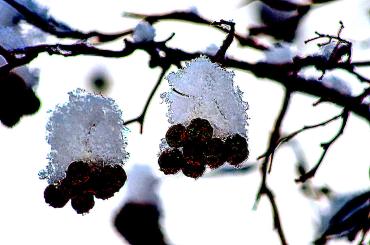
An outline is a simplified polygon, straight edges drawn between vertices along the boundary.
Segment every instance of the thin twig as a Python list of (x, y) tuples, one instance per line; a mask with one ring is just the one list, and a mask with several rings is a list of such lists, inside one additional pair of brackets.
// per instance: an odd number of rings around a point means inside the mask
[(130, 34), (134, 31), (130, 30), (127, 30), (120, 32), (109, 34), (102, 33), (95, 31), (93, 31), (86, 33), (76, 30), (59, 21), (55, 20), (53, 17), (49, 16), (46, 19), (40, 16), (18, 2), (13, 0), (3, 0), (8, 4), (19, 12), (27, 22), (37, 27), (42, 30), (59, 38), (64, 38), (81, 39), (81, 40), (90, 38), (94, 37), (98, 39), (99, 42), (105, 42), (112, 41)]
[[(124, 16), (143, 19), (152, 24), (159, 21), (166, 20), (180, 20), (198, 24), (212, 25), (213, 21), (208, 20), (202, 17), (195, 13), (188, 11), (175, 11), (173, 12), (155, 15), (151, 15), (135, 13), (124, 13)], [(235, 33), (235, 37), (241, 46), (248, 46), (260, 50), (267, 50), (268, 48), (267, 46), (259, 42), (254, 38)], [(227, 33), (226, 30), (219, 26), (213, 26), (219, 30)]]
[(169, 68), (169, 66), (165, 64), (156, 83), (148, 97), (143, 110), (139, 116), (133, 119), (126, 121), (125, 124), (126, 125), (130, 124), (134, 122), (138, 122), (140, 125), (140, 132), (142, 135), (143, 131), (143, 127), (146, 114), (149, 107), (150, 102), (151, 102), (154, 95), (158, 89), (159, 86), (162, 81), (164, 76), (168, 70)]
[[(279, 212), (275, 201), (273, 193), (270, 189), (267, 184), (267, 177), (270, 155), (266, 155), (261, 165), (260, 172), (261, 172), (262, 178), (259, 190), (257, 194), (254, 206), (256, 208), (260, 199), (265, 194), (268, 198), (272, 207), (274, 219), (274, 227), (277, 231), (282, 245), (286, 245), (287, 243), (282, 227), (280, 220)], [(291, 91), (286, 89), (284, 100), (280, 111), (277, 119), (274, 126), (273, 131), (271, 134), (268, 148), (266, 152), (273, 152), (276, 146), (276, 142), (280, 137), (280, 131), (283, 120), (285, 118), (291, 98)]]
[(314, 167), (306, 173), (302, 175), (294, 181), (299, 182), (304, 182), (313, 177), (320, 166), (330, 147), (343, 133), (348, 120), (349, 115), (349, 111), (345, 109), (344, 108), (342, 115), (341, 114), (342, 119), (342, 123), (340, 128), (336, 135), (329, 141), (325, 143), (322, 143), (321, 146), (323, 149), (323, 151), (320, 157), (320, 158)]
[(217, 62), (221, 63), (223, 61), (226, 54), (227, 49), (229, 48), (233, 40), (235, 33), (235, 23), (233, 22), (223, 20), (216, 22), (212, 23), (212, 25), (223, 26), (221, 25), (226, 25), (230, 26), (230, 30), (229, 30), (227, 35), (220, 48), (217, 52), (214, 58), (214, 61)]

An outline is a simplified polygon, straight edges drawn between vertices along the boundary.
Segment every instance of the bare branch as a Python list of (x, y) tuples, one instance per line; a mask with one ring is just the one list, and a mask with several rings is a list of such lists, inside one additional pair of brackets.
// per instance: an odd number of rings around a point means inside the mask
[(324, 158), (330, 147), (343, 133), (343, 132), (348, 120), (349, 114), (348, 110), (345, 109), (342, 114), (341, 116), (342, 118), (342, 123), (340, 128), (336, 135), (329, 141), (325, 143), (322, 143), (321, 146), (323, 149), (323, 151), (320, 158), (314, 167), (306, 173), (302, 175), (297, 179), (296, 178), (296, 182), (304, 182), (313, 177), (323, 161)]
[(99, 42), (105, 42), (112, 41), (124, 36), (131, 34), (133, 30), (128, 30), (116, 33), (108, 34), (102, 33), (95, 31), (93, 31), (86, 33), (73, 29), (65, 24), (56, 20), (50, 16), (46, 19), (33, 12), (26, 7), (16, 1), (12, 0), (3, 0), (8, 4), (15, 9), (21, 14), (22, 14), (25, 20), (29, 23), (48, 33), (53, 35), (59, 38), (86, 39), (94, 37), (98, 39)]
[(162, 71), (158, 79), (149, 96), (148, 97), (143, 110), (141, 114), (137, 117), (133, 119), (129, 120), (126, 121), (125, 124), (126, 125), (130, 124), (134, 122), (138, 122), (140, 125), (140, 132), (142, 135), (143, 131), (143, 127), (146, 114), (150, 103), (159, 86), (162, 81), (164, 76), (168, 70), (169, 68), (168, 64), (163, 66)]
[[(148, 22), (153, 24), (153, 23), (164, 20), (179, 20), (186, 21), (198, 24), (212, 25), (213, 21), (208, 20), (202, 17), (195, 13), (182, 11), (175, 11), (173, 12), (155, 15), (150, 15), (134, 13), (126, 13), (123, 15), (136, 18), (144, 19)], [(248, 46), (260, 50), (265, 50), (269, 48), (259, 42), (255, 39), (250, 37), (246, 37), (242, 35), (235, 33), (235, 37), (239, 44), (243, 46)], [(219, 26), (213, 26), (221, 31), (228, 33), (229, 32)]]
[(217, 62), (222, 62), (226, 54), (227, 49), (229, 48), (233, 40), (235, 33), (235, 23), (228, 21), (222, 20), (218, 22), (215, 22), (211, 25), (226, 25), (230, 26), (230, 31), (229, 29), (228, 34), (222, 45), (216, 54), (214, 58), (214, 61)]
[[(267, 184), (267, 177), (268, 169), (270, 158), (270, 154), (267, 154), (264, 159), (261, 165), (260, 170), (262, 177), (261, 184), (258, 192), (256, 198), (255, 205), (253, 206), (257, 207), (259, 201), (262, 195), (266, 195), (269, 200), (273, 210), (274, 222), (274, 227), (277, 231), (281, 241), (281, 244), (285, 245), (287, 243), (281, 224), (278, 209), (275, 201), (274, 196)], [(286, 115), (291, 98), (291, 91), (286, 89), (284, 100), (280, 111), (277, 119), (274, 126), (273, 131), (271, 134), (268, 148), (266, 152), (273, 152), (276, 147), (276, 143), (280, 136), (280, 132), (282, 123), (285, 116)]]

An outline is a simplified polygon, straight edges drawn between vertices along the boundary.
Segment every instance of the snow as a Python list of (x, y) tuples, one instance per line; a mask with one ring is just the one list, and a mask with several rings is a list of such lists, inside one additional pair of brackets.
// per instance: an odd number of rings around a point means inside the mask
[(272, 48), (264, 52), (265, 56), (265, 60), (263, 61), (274, 64), (287, 63), (291, 63), (296, 54), (296, 49), (289, 44), (284, 42), (276, 44), (273, 48)]
[(134, 42), (138, 43), (139, 42), (146, 42), (153, 41), (155, 36), (155, 30), (151, 24), (145, 21), (140, 21), (134, 29), (133, 38)]
[(192, 119), (199, 117), (208, 120), (214, 129), (214, 137), (224, 137), (238, 133), (246, 138), (247, 132), (246, 128), (248, 116), (246, 112), (248, 108), (248, 104), (242, 99), (243, 94), (233, 81), (234, 73), (224, 69), (217, 64), (211, 62), (205, 55), (189, 61), (184, 68), (175, 72), (170, 73), (167, 77), (171, 90), (160, 95), (168, 105), (168, 111), (167, 115), (171, 124), (180, 124), (188, 125)]
[(132, 202), (144, 204), (148, 204), (159, 205), (160, 203), (159, 197), (157, 191), (158, 184), (159, 180), (154, 174), (152, 170), (148, 165), (140, 164), (135, 164), (131, 169), (128, 174), (129, 177), (127, 183), (126, 197), (126, 202)]
[(47, 141), (50, 145), (51, 151), (48, 156), (49, 163), (45, 170), (40, 172), (40, 178), (47, 178), (50, 184), (65, 177), (65, 171), (73, 161), (82, 161), (99, 163), (104, 164), (118, 164), (123, 165), (128, 157), (126, 150), (127, 140), (125, 134), (126, 128), (123, 123), (121, 111), (112, 99), (98, 95), (89, 93), (81, 89), (78, 89), (69, 93), (69, 102), (59, 105), (52, 111), (50, 111), (51, 115), (46, 127), (47, 131)]

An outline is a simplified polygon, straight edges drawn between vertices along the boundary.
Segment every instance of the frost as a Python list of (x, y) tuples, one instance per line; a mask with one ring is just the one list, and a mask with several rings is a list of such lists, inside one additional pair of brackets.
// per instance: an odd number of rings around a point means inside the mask
[(277, 44), (272, 48), (265, 52), (264, 51), (265, 57), (265, 62), (276, 64), (292, 62), (296, 54), (296, 49), (292, 47), (288, 43), (282, 42), (284, 43), (279, 43)]
[(65, 177), (65, 171), (72, 162), (81, 160), (81, 161), (98, 163), (103, 164), (116, 164), (123, 165), (128, 156), (126, 150), (127, 140), (125, 134), (126, 128), (122, 119), (122, 113), (113, 100), (102, 96), (88, 93), (81, 88), (69, 93), (69, 100), (66, 104), (58, 105), (52, 112), (46, 127), (47, 131), (47, 141), (51, 147), (51, 151), (48, 156), (49, 163), (45, 170), (40, 172), (41, 176), (47, 174), (47, 178), (50, 184)]
[(241, 99), (243, 95), (239, 88), (235, 86), (233, 80), (235, 74), (222, 68), (217, 64), (212, 62), (207, 58), (202, 56), (187, 63), (186, 67), (176, 72), (169, 74), (167, 79), (171, 88), (170, 92), (164, 92), (161, 96), (169, 106), (167, 115), (171, 124), (181, 123), (187, 126), (193, 118), (200, 118), (207, 119), (211, 124), (214, 129), (214, 137), (224, 137), (229, 135), (238, 133), (246, 138), (247, 113), (248, 104)]
[(153, 41), (155, 36), (155, 30), (153, 26), (149, 23), (145, 21), (141, 21), (141, 23), (140, 21), (134, 29), (133, 36), (133, 38), (134, 42), (138, 43), (139, 42), (146, 42)]

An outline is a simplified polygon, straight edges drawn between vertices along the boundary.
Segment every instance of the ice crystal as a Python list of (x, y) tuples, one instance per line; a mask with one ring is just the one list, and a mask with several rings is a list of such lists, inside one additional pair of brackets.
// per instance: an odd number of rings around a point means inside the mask
[(145, 21), (141, 21), (141, 23), (140, 21), (134, 29), (133, 36), (133, 38), (134, 42), (138, 43), (139, 42), (146, 42), (153, 41), (155, 36), (155, 30), (153, 26), (149, 23)]
[(224, 69), (217, 64), (212, 62), (207, 58), (202, 56), (187, 63), (186, 67), (176, 72), (172, 72), (167, 76), (171, 90), (160, 95), (169, 106), (167, 115), (171, 124), (180, 124), (188, 125), (192, 119), (197, 118), (207, 119), (211, 124), (214, 129), (214, 137), (224, 137), (238, 133), (246, 138), (247, 113), (248, 104), (242, 100), (242, 93), (238, 87), (233, 83), (234, 73)]
[(51, 151), (48, 156), (49, 163), (45, 170), (40, 172), (40, 178), (48, 178), (49, 184), (61, 179), (65, 176), (65, 172), (70, 164), (75, 161), (81, 161), (112, 165), (115, 164), (123, 165), (128, 156), (126, 150), (127, 140), (125, 134), (126, 128), (122, 119), (122, 113), (113, 100), (102, 96), (88, 93), (81, 88), (69, 93), (69, 100), (66, 104), (58, 105), (52, 112), (46, 127), (48, 132), (46, 138), (51, 147)]

